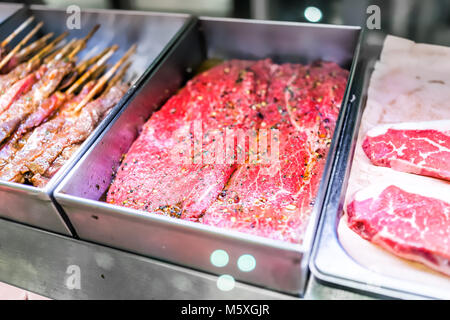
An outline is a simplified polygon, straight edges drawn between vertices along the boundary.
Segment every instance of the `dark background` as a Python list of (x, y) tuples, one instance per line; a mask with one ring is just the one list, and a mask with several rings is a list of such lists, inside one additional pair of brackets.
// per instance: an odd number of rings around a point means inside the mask
[(381, 12), (381, 31), (370, 31), (368, 40), (374, 44), (382, 43), (383, 35), (388, 33), (408, 38), (416, 41), (446, 45), (450, 45), (450, 0), (328, 0), (228, 0), (133, 0), (129, 1), (115, 0), (31, 0), (27, 1), (16, 1), (20, 3), (32, 3), (45, 4), (50, 6), (63, 8), (74, 3), (82, 8), (109, 8), (135, 10), (145, 10), (192, 13), (198, 15), (233, 17), (260, 19), (292, 21), (307, 21), (305, 14), (306, 8), (312, 6), (318, 8), (322, 14), (321, 23), (357, 25), (365, 25), (368, 15), (365, 11), (369, 5), (379, 5)]

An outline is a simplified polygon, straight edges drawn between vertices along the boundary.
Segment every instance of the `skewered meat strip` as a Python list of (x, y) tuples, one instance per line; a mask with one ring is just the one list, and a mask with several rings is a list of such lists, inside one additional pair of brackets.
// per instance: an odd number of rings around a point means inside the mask
[(40, 188), (44, 187), (49, 181), (53, 177), (78, 149), (80, 146), (80, 144), (77, 144), (66, 147), (63, 151), (55, 160), (43, 175), (37, 174), (33, 175), (31, 179), (32, 184), (37, 187)]
[(0, 64), (0, 70), (2, 70), (9, 62), (20, 50), (24, 44), (26, 44), (39, 29), (43, 26), (43, 22), (40, 22), (22, 39), (20, 41), (6, 56), (1, 59)]
[(11, 87), (4, 92), (4, 94), (0, 95), (0, 114), (7, 110), (11, 105), (15, 101), (23, 94), (29, 91), (34, 83), (36, 82), (37, 78), (35, 74), (32, 74), (17, 82)]
[(8, 49), (7, 47), (10, 42), (20, 33), (34, 20), (34, 16), (30, 17), (20, 25), (6, 38), (0, 43), (0, 59), (3, 59), (8, 53)]
[[(117, 44), (107, 48), (101, 53), (74, 66), (77, 54), (86, 47), (86, 43), (101, 26), (97, 25), (82, 39), (73, 39), (65, 45), (49, 54), (54, 48), (68, 33), (64, 33), (46, 45), (47, 40), (52, 37), (53, 33), (49, 33), (26, 47), (21, 49), (44, 24), (39, 22), (10, 52), (6, 51), (6, 45), (34, 19), (30, 18), (0, 44), (0, 70), (7, 73), (0, 76), (0, 178), (20, 182), (30, 182), (42, 187), (55, 174), (110, 110), (120, 99), (127, 89), (127, 85), (118, 82), (123, 76), (127, 67), (118, 72), (119, 68), (136, 51), (136, 45), (132, 46), (118, 62), (99, 79), (86, 84), (78, 96), (73, 95), (87, 80), (98, 78), (105, 70), (105, 63), (117, 49)], [(41, 51), (28, 61), (22, 63), (38, 50)], [(98, 95), (104, 91), (95, 101), (90, 101)]]
[[(33, 73), (35, 70), (39, 70), (40, 73), (44, 72), (47, 68), (45, 66), (41, 66), (42, 58), (58, 43), (68, 34), (64, 33), (58, 37), (54, 39), (51, 43), (44, 48), (37, 54), (28, 61), (24, 62), (20, 64), (8, 73), (4, 75), (0, 75), (0, 96), (4, 95), (9, 88), (17, 82)], [(36, 81), (40, 76), (35, 76), (33, 81)]]
[(72, 145), (81, 143), (90, 134), (101, 119), (103, 115), (117, 103), (129, 87), (123, 84), (119, 84), (114, 87), (105, 95), (91, 102), (83, 108), (79, 114), (73, 112), (73, 108), (85, 97), (80, 95), (65, 105), (56, 116), (34, 130), (32, 134), (29, 136), (21, 150), (17, 152), (11, 162), (6, 165), (0, 173), (0, 179), (5, 180), (19, 182), (25, 182), (25, 173), (31, 180), (33, 175), (38, 174), (42, 176), (52, 164), (57, 157), (62, 153), (64, 149)]
[(25, 62), (19, 65), (10, 72), (6, 74), (2, 75), (0, 75), (0, 94), (4, 94), (8, 88), (9, 88), (19, 80), (24, 78), (25, 77), (31, 72), (37, 69), (38, 68), (40, 64), (38, 60), (32, 64)]
[(23, 122), (19, 126), (12, 136), (1, 146), (0, 151), (0, 169), (4, 167), (11, 157), (21, 148), (22, 144), (25, 140), (22, 139), (22, 137), (46, 120), (49, 116), (63, 104), (67, 97), (66, 95), (59, 92), (56, 92), (44, 101), (33, 114), (32, 114)]
[[(6, 164), (23, 145), (26, 140), (21, 139), (25, 134), (41, 124), (57, 110), (67, 101), (73, 100), (73, 93), (82, 83), (82, 79), (86, 80), (90, 76), (95, 75), (95, 71), (103, 65), (99, 64), (92, 68), (76, 82), (72, 85), (70, 89), (63, 93), (59, 91), (55, 92), (40, 105), (37, 110), (33, 113), (23, 122), (20, 125), (13, 135), (0, 148), (0, 169), (4, 167)], [(79, 103), (90, 91), (96, 82), (92, 81), (84, 86), (80, 94), (73, 101), (73, 103)]]
[[(45, 145), (55, 139), (57, 133), (59, 129), (64, 123), (64, 117), (68, 110), (72, 110), (89, 92), (95, 83), (92, 81), (84, 86), (81, 92), (76, 96), (70, 96), (60, 93), (56, 93), (47, 99), (41, 110), (46, 111), (45, 105), (49, 105), (47, 109), (58, 111), (48, 122), (41, 124), (29, 122), (29, 125), (23, 124), (23, 130), (18, 129), (6, 144), (4, 144), (0, 151), (0, 179), (7, 180), (8, 175), (17, 176), (17, 181), (22, 181), (22, 173), (28, 171), (27, 167), (24, 164), (33, 154), (41, 152), (45, 149)], [(34, 116), (33, 118), (41, 121), (44, 115), (42, 117)]]
[(82, 143), (96, 127), (98, 123), (111, 108), (116, 105), (129, 88), (126, 84), (121, 83), (111, 88), (107, 93), (86, 105), (79, 114), (75, 112), (65, 112), (62, 116), (64, 121), (56, 136), (51, 142), (47, 144), (43, 153), (27, 161), (27, 166), (33, 174), (39, 174), (43, 175), (52, 164), (57, 157), (62, 153), (64, 149), (73, 145)]
[(28, 59), (30, 56), (32, 54), (38, 50), (42, 49), (46, 44), (46, 41), (53, 36), (53, 33), (49, 33), (34, 42), (25, 48), (15, 54), (3, 68), (2, 67), (1, 73), (4, 74), (8, 73), (14, 69), (17, 66)]

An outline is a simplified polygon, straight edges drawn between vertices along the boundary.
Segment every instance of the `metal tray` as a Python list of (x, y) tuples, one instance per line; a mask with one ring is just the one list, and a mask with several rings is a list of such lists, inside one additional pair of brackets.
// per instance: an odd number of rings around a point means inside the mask
[(370, 79), (375, 63), (378, 58), (382, 48), (381, 46), (375, 46), (365, 45), (360, 62), (355, 71), (354, 86), (354, 93), (346, 115), (345, 123), (339, 144), (339, 152), (333, 165), (329, 186), (323, 205), (323, 209), (310, 262), (310, 270), (318, 280), (327, 284), (350, 289), (377, 297), (386, 297), (404, 299), (444, 298), (449, 300), (450, 294), (444, 297), (431, 287), (386, 276), (368, 269), (357, 262), (348, 254), (339, 241), (337, 231), (338, 224), (343, 212), (343, 207), (361, 120), (365, 106)]
[[(70, 33), (69, 37), (83, 37), (95, 24), (100, 23), (101, 27), (88, 43), (87, 47), (79, 55), (80, 59), (96, 47), (100, 50), (116, 42), (120, 47), (109, 63), (115, 62), (134, 42), (138, 44), (137, 52), (133, 57), (133, 63), (128, 72), (128, 78), (133, 75), (134, 83), (118, 104), (114, 107), (106, 118), (96, 128), (75, 153), (49, 182), (44, 188), (37, 188), (32, 186), (15, 183), (0, 181), (0, 217), (5, 218), (62, 234), (73, 235), (73, 229), (62, 211), (52, 198), (52, 192), (65, 175), (92, 143), (130, 96), (135, 91), (172, 45), (188, 24), (192, 23), (191, 16), (182, 14), (146, 13), (129, 11), (83, 10), (81, 14), (81, 29), (68, 30)], [(52, 9), (42, 6), (31, 6), (30, 8), (24, 7), (6, 20), (0, 27), (0, 35), (8, 34), (29, 16), (34, 15), (37, 21), (44, 21), (44, 25), (37, 37), (51, 31), (57, 35), (67, 30), (66, 23), (67, 16), (66, 10)]]
[(11, 3), (0, 3), (0, 23), (1, 23), (6, 19), (15, 13), (15, 12), (24, 7), (24, 5), (23, 4)]
[[(302, 245), (282, 242), (157, 215), (153, 215), (99, 201), (107, 189), (122, 156), (137, 137), (139, 129), (157, 108), (186, 81), (205, 58), (233, 58), (256, 59), (270, 57), (279, 62), (309, 62), (316, 59), (332, 60), (350, 69), (357, 59), (361, 29), (357, 27), (269, 22), (235, 19), (202, 18), (190, 27), (156, 70), (116, 117), (56, 190), (54, 196), (64, 209), (80, 238), (142, 254), (215, 274), (227, 274), (239, 280), (276, 290), (298, 295), (303, 293), (308, 274), (308, 261), (323, 197), (327, 184), (330, 166), (335, 153), (336, 143), (332, 142), (331, 149), (313, 213)], [(236, 261), (244, 254), (252, 255), (257, 263), (255, 269), (250, 272), (239, 271)], [(223, 268), (213, 266), (210, 259), (212, 253), (218, 249), (226, 250), (230, 262)], [(352, 81), (351, 71), (342, 108), (344, 112)], [(340, 116), (335, 132), (335, 140), (339, 135), (343, 120)]]

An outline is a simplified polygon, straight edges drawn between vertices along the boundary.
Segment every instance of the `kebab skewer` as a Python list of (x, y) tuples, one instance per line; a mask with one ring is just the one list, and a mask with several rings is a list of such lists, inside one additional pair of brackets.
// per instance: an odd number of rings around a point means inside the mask
[(22, 79), (34, 71), (40, 66), (42, 62), (44, 57), (51, 52), (51, 51), (63, 38), (67, 36), (67, 31), (55, 39), (45, 47), (29, 60), (20, 64), (8, 73), (9, 74), (0, 75), (0, 96), (4, 95), (7, 89), (14, 85), (18, 81)]
[(14, 49), (9, 52), (0, 62), (0, 70), (2, 70), (10, 60), (22, 47), (25, 44), (36, 34), (43, 25), (43, 22), (41, 22), (33, 28), (14, 48)]
[(32, 16), (25, 21), (18, 27), (6, 38), (0, 43), (0, 59), (1, 59), (7, 55), (7, 45), (20, 33), (34, 20), (34, 17)]
[(30, 75), (35, 77), (36, 81), (31, 89), (16, 100), (0, 115), (0, 143), (3, 143), (27, 117), (39, 108), (40, 104), (54, 92), (63, 78), (73, 70), (75, 57), (78, 52), (85, 46), (85, 42), (92, 36), (92, 31), (85, 38), (74, 42), (76, 45), (74, 49), (71, 45), (65, 46), (62, 51), (57, 54), (54, 59), (42, 65), (37, 71)]
[[(86, 37), (80, 40), (74, 39), (65, 46), (60, 49), (55, 51), (52, 55), (52, 59), (46, 58), (44, 61), (44, 65), (40, 65), (43, 57), (53, 49), (55, 45), (65, 37), (67, 33), (62, 34), (43, 49), (28, 62), (20, 65), (11, 72), (0, 79), (0, 105), (0, 114), (9, 108), (13, 102), (17, 100), (20, 95), (29, 91), (31, 86), (40, 78), (40, 74), (44, 73), (47, 67), (52, 63), (61, 59), (73, 48), (72, 52), (68, 54), (68, 59), (73, 59), (78, 52), (84, 47), (86, 43), (92, 36), (94, 31), (98, 30), (97, 26), (89, 32), (89, 33)], [(25, 76), (25, 78), (15, 85), (6, 93), (3, 89)], [(36, 67), (41, 66), (37, 72), (30, 74)], [(0, 135), (0, 143), (4, 140)], [(2, 119), (0, 115), (0, 122)]]
[[(34, 20), (30, 19), (0, 44), (0, 71), (10, 71), (0, 76), (0, 179), (19, 182), (30, 182), (37, 186), (43, 186), (78, 148), (128, 89), (128, 85), (120, 81), (131, 63), (127, 63), (120, 69), (137, 47), (133, 45), (118, 62), (102, 76), (99, 76), (105, 71), (107, 59), (118, 49), (116, 45), (104, 50), (99, 54), (76, 65), (76, 55), (86, 47), (86, 43), (98, 29), (98, 24), (82, 39), (73, 39), (63, 46), (55, 50), (56, 45), (68, 34), (66, 33), (47, 44), (53, 33), (47, 34), (26, 47), (22, 48), (42, 26), (42, 21), (22, 39), (16, 47), (7, 54), (6, 44)], [(74, 94), (82, 87), (79, 95)]]
[[(4, 166), (8, 160), (20, 147), (19, 140), (29, 132), (42, 123), (54, 113), (62, 105), (67, 101), (73, 98), (73, 93), (87, 80), (91, 77), (95, 79), (103, 68), (108, 58), (117, 50), (117, 46), (113, 46), (106, 53), (95, 65), (84, 74), (65, 92), (57, 91), (41, 103), (33, 113), (21, 123), (6, 143), (4, 143), (0, 150), (0, 168)], [(76, 100), (77, 103), (81, 101), (82, 97), (88, 94), (89, 90), (93, 88), (93, 83), (85, 86), (83, 92)]]
[(10, 107), (12, 103), (20, 97), (23, 93), (28, 92), (37, 79), (35, 74), (28, 74), (40, 65), (40, 58), (50, 51), (53, 46), (62, 39), (65, 35), (63, 34), (50, 44), (43, 49), (34, 57), (28, 62), (22, 64), (6, 75), (0, 76), (0, 114)]
[[(8, 73), (0, 76), (0, 95), (4, 94), (6, 88), (8, 88), (17, 81), (23, 78), (36, 69), (43, 63), (41, 62), (47, 63), (55, 59), (58, 55), (62, 55), (76, 45), (78, 46), (78, 49), (74, 51), (75, 54), (83, 48), (84, 48), (87, 42), (99, 28), (97, 24), (88, 34), (85, 38), (78, 40), (74, 39), (65, 46), (56, 50), (44, 59), (44, 57), (50, 53), (58, 43), (69, 34), (65, 32), (56, 38), (49, 44), (46, 46), (37, 54), (28, 61), (20, 64)], [(23, 54), (29, 53), (32, 49), (28, 49)], [(48, 35), (43, 37), (45, 41)], [(35, 29), (40, 26), (38, 25)]]
[[(122, 82), (115, 81), (115, 85), (112, 86), (98, 98), (88, 103), (79, 113), (72, 114), (71, 121), (66, 121), (60, 132), (56, 138), (56, 142), (49, 146), (43, 154), (29, 163), (29, 179), (35, 187), (43, 187), (48, 181), (79, 147), (88, 137), (98, 124), (119, 101), (128, 89), (128, 85)], [(120, 78), (125, 74), (122, 72)]]
[[(74, 81), (78, 76), (82, 74), (92, 65), (96, 63), (101, 59), (107, 60), (117, 49), (119, 47), (116, 45), (104, 49), (101, 53), (83, 61), (77, 65), (72, 73), (65, 78), (60, 86), (60, 90), (67, 89)], [(84, 74), (84, 77), (88, 77), (92, 74)], [(81, 78), (77, 82), (82, 82), (85, 80), (80, 80)], [(104, 64), (101, 61), (100, 64)], [(70, 90), (77, 89), (74, 88)]]
[(103, 76), (89, 94), (89, 95), (85, 97), (75, 109), (74, 112), (79, 112), (87, 103), (90, 100), (99, 92), (100, 92), (103, 87), (106, 83), (114, 74), (119, 68), (136, 50), (136, 46), (135, 44), (130, 47), (130, 48), (118, 62)]
[(50, 39), (53, 35), (53, 33), (49, 33), (32, 43), (15, 54), (13, 56), (5, 66), (1, 69), (1, 73), (4, 74), (8, 73), (21, 63), (27, 60), (32, 54), (41, 49), (46, 45), (48, 39)]
[[(51, 166), (54, 161), (63, 153), (66, 148), (71, 148), (75, 145), (81, 144), (95, 128), (98, 123), (104, 118), (112, 107), (117, 104), (123, 95), (128, 90), (128, 85), (118, 82), (124, 75), (130, 64), (126, 64), (110, 81), (113, 85), (109, 87), (96, 99), (87, 103), (80, 112), (78, 104), (75, 108), (65, 110), (61, 116), (64, 120), (62, 126), (59, 130), (56, 138), (53, 138), (51, 143), (47, 145), (45, 151), (39, 156), (28, 162), (28, 167), (33, 175), (38, 177), (44, 175)], [(89, 96), (94, 97), (93, 92), (98, 93), (99, 83), (102, 90), (106, 82), (112, 75), (111, 70), (115, 70), (126, 61), (121, 58), (112, 69), (97, 81), (96, 85), (89, 94), (84, 97), (83, 101)], [(133, 48), (123, 56), (126, 58), (135, 50)]]

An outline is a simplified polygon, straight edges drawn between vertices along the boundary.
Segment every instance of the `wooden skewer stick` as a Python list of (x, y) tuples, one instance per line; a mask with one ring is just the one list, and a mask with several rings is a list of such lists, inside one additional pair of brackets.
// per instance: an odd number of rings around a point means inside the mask
[(77, 90), (79, 86), (85, 82), (89, 77), (106, 63), (106, 62), (113, 54), (118, 48), (118, 46), (117, 45), (113, 45), (95, 64), (95, 65), (83, 74), (67, 91), (68, 94), (70, 94), (76, 90)]
[(47, 45), (39, 52), (30, 59), (30, 62), (32, 62), (36, 60), (40, 60), (46, 55), (61, 41), (68, 35), (68, 32), (64, 32), (64, 33), (60, 35)]
[(48, 56), (44, 61), (46, 63), (48, 63), (53, 60), (59, 60), (66, 56), (70, 50), (72, 50), (77, 40), (75, 39), (71, 39), (69, 42), (62, 47), (58, 49)]
[(87, 68), (88, 68), (104, 55), (111, 47), (110, 47), (106, 49), (105, 49), (102, 53), (98, 55), (82, 61), (76, 66), (75, 67), (74, 71), (69, 74), (62, 83), (59, 87), (59, 90), (64, 90), (71, 86), (77, 78), (80, 75), (85, 72)]
[(31, 30), (19, 43), (16, 47), (12, 50), (8, 54), (0, 63), (0, 71), (9, 61), (21, 48), (24, 44), (28, 42), (31, 37), (43, 26), (43, 22), (40, 22), (36, 27)]
[(68, 55), (68, 58), (71, 59), (80, 51), (85, 48), (87, 43), (90, 39), (100, 27), (99, 23), (92, 28), (92, 29), (84, 38), (79, 40), (76, 45), (74, 50)]
[[(71, 40), (55, 50), (49, 55), (45, 58), (44, 63), (48, 63), (51, 61), (56, 59), (56, 57), (60, 57), (58, 59), (62, 58), (65, 54), (71, 50), (76, 41), (76, 39), (73, 39)], [(62, 52), (64, 55), (61, 55)]]
[[(93, 72), (87, 80), (91, 79), (95, 79), (99, 77), (100, 75), (104, 73), (104, 72), (107, 68), (107, 65), (105, 64), (103, 65)], [(85, 82), (85, 84), (83, 86), (87, 84), (87, 82)], [(63, 89), (65, 88), (60, 88)], [(65, 87), (67, 87), (66, 85)], [(83, 90), (82, 88), (81, 90)]]
[(74, 110), (74, 112), (79, 112), (96, 94), (100, 92), (100, 91), (107, 82), (114, 74), (123, 63), (135, 52), (136, 48), (136, 44), (135, 44), (130, 47), (130, 48), (114, 66), (105, 74), (100, 78), (94, 87), (77, 106)]
[(3, 48), (10, 42), (23, 30), (34, 20), (34, 18), (33, 16), (29, 18), (24, 22), (17, 28), (5, 39), (0, 43), (0, 47)]
[(113, 47), (110, 47), (106, 48), (100, 53), (88, 59), (83, 61), (77, 66), (76, 67), (76, 72), (80, 74), (84, 72), (89, 66), (95, 63), (111, 49)]
[(105, 94), (119, 81), (120, 81), (125, 74), (128, 69), (131, 65), (132, 64), (131, 61), (129, 61), (121, 68), (119, 72), (116, 73), (113, 78), (109, 81), (107, 86), (105, 89), (103, 94)]
[(31, 54), (33, 52), (45, 46), (47, 40), (53, 36), (53, 33), (48, 33), (39, 39), (29, 45), (18, 52), (17, 55), (20, 59), (24, 58)]
[(83, 40), (86, 44), (90, 39), (97, 31), (100, 27), (100, 24), (98, 24), (94, 26), (88, 34), (87, 34)]
[(92, 74), (90, 78), (91, 79), (95, 79), (99, 77), (99, 76), (103, 74), (108, 67), (108, 66), (109, 65), (105, 64), (102, 66), (94, 72)]

